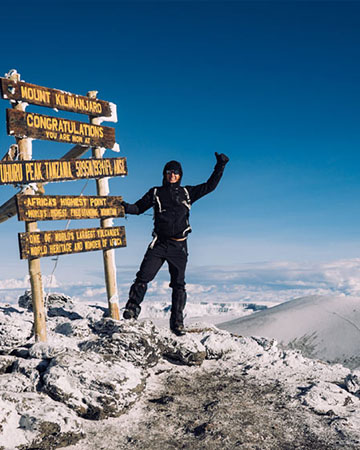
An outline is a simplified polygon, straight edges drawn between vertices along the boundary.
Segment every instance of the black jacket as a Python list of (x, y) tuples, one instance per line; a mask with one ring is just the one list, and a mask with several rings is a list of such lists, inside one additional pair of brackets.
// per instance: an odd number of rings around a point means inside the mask
[(189, 220), (189, 216), (191, 205), (202, 197), (211, 192), (216, 188), (223, 174), (224, 169), (224, 165), (217, 163), (209, 179), (204, 183), (194, 186), (188, 186), (182, 187), (179, 183), (168, 183), (164, 176), (163, 185), (158, 187), (152, 187), (143, 197), (133, 204), (125, 204), (125, 212), (131, 214), (142, 214), (150, 208), (154, 207), (154, 230), (153, 234), (159, 238), (182, 238), (187, 236), (191, 231)]

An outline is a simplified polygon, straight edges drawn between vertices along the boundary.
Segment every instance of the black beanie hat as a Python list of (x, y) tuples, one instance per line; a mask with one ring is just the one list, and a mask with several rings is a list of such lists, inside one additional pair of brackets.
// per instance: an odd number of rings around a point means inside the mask
[(179, 171), (180, 177), (182, 177), (183, 173), (181, 164), (177, 161), (174, 160), (167, 162), (163, 170), (163, 176), (165, 177), (167, 169), (168, 170), (175, 170)]

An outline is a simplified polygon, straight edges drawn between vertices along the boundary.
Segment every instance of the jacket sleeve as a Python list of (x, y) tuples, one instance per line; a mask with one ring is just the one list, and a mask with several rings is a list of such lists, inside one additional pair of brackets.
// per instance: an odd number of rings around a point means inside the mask
[(208, 180), (204, 183), (194, 186), (185, 186), (189, 193), (191, 203), (193, 203), (202, 197), (213, 191), (217, 186), (221, 179), (224, 171), (225, 166), (217, 163), (211, 175)]
[(138, 215), (143, 213), (151, 207), (153, 206), (153, 202), (154, 188), (152, 188), (140, 199), (133, 204), (126, 204), (126, 208), (125, 209), (126, 213), (130, 214), (134, 214)]

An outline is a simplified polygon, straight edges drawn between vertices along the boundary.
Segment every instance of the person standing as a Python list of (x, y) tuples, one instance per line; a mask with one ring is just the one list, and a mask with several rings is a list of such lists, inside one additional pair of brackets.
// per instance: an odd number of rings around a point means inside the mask
[(162, 186), (152, 188), (140, 199), (133, 204), (122, 202), (126, 214), (142, 214), (153, 206), (154, 214), (154, 222), (153, 239), (146, 252), (135, 280), (130, 289), (129, 296), (123, 315), (123, 319), (137, 319), (141, 310), (140, 305), (144, 298), (148, 283), (153, 280), (165, 261), (168, 263), (170, 278), (170, 286), (172, 290), (172, 302), (170, 320), (170, 328), (176, 335), (181, 336), (185, 334), (183, 312), (186, 302), (185, 273), (188, 256), (187, 241), (188, 235), (191, 231), (189, 220), (191, 205), (202, 197), (213, 191), (217, 186), (222, 176), (229, 159), (225, 154), (216, 152), (216, 165), (209, 179), (204, 183), (193, 186), (181, 186), (181, 181), (183, 174), (181, 163), (173, 160), (166, 163), (163, 170), (163, 177)]

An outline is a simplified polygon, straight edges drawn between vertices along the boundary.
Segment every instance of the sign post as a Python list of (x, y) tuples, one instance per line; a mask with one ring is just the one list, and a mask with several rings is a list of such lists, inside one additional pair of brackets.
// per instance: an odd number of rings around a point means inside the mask
[[(34, 333), (36, 342), (46, 342), (47, 338), (45, 317), (44, 296), (41, 271), (40, 260), (38, 257), (33, 259), (29, 259), (28, 264), (32, 296), (32, 301), (34, 317)], [(31, 160), (32, 154), (32, 143), (31, 139), (25, 138), (16, 138), (17, 142), (19, 154), (19, 160), (24, 161)], [(27, 232), (31, 233), (37, 230), (37, 221), (27, 222), (26, 223), (25, 227)], [(26, 105), (25, 103), (16, 103), (13, 110), (17, 111), (24, 112)], [(13, 74), (13, 81), (18, 81), (20, 78), (20, 74)], [(34, 193), (33, 189), (28, 192)]]
[[(117, 287), (115, 254), (113, 249), (103, 250), (104, 274), (110, 315), (113, 319), (118, 320), (120, 319), (119, 301)], [(96, 179), (97, 193), (100, 196), (107, 196), (109, 193), (109, 183), (107, 178)], [(94, 158), (101, 159), (103, 155), (101, 148), (97, 146), (92, 149), (92, 154)], [(105, 218), (100, 220), (100, 224), (102, 228), (112, 227), (112, 218)], [(100, 119), (90, 116), (90, 124), (94, 126), (99, 125)], [(90, 91), (87, 95), (89, 99), (96, 99), (97, 91)]]

